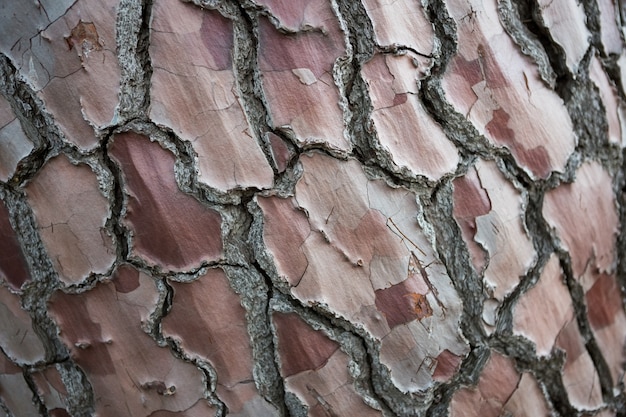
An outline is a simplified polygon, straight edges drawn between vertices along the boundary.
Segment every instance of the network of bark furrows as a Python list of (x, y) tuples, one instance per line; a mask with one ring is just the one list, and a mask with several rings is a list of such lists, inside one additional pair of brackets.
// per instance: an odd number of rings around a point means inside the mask
[(626, 65), (620, 10), (611, 0), (568, 1), (414, 0), (192, 0), (93, 0), (25, 2), (13, 0), (0, 7), (0, 416), (344, 416), (367, 415), (398, 416), (624, 416), (626, 411), (623, 381), (626, 331), (622, 223), (624, 217), (623, 134)]

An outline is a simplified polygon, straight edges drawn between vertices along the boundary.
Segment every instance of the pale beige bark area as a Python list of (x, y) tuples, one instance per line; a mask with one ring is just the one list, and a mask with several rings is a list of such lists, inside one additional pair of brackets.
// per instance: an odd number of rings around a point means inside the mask
[(26, 2), (7, 0), (0, 7), (0, 416), (192, 416), (320, 416), (626, 416), (625, 370), (626, 356), (625, 170), (626, 56), (622, 5), (616, 0), (536, 0), (523, 3), (504, 0), (91, 0)]

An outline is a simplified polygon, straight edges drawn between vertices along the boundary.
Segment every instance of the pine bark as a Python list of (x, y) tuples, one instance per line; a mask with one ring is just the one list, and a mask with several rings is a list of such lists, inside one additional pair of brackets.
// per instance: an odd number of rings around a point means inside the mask
[(288, 0), (67, 0), (49, 3), (8, 0), (0, 10), (0, 416), (446, 416), (626, 416), (624, 378), (626, 359), (624, 179), (626, 49), (621, 3), (610, 0), (566, 0), (515, 2), (508, 0)]

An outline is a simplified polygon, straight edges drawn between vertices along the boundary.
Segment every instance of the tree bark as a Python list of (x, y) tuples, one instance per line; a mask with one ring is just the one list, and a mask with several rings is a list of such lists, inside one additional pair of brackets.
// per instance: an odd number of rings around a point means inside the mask
[(610, 0), (499, 1), (491, 0), (287, 0), (91, 0), (36, 2), (9, 0), (0, 10), (0, 416), (505, 416), (626, 416), (624, 385), (626, 338), (624, 240), (625, 54), (621, 3)]

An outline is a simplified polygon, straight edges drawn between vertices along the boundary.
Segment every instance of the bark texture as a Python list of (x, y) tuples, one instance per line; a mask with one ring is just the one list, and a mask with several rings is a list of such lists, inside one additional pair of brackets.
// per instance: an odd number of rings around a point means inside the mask
[(626, 185), (624, 174), (626, 57), (621, 3), (610, 0), (499, 0), (189, 0), (8, 0), (0, 8), (0, 416), (499, 416), (625, 416), (626, 315), (624, 310)]

